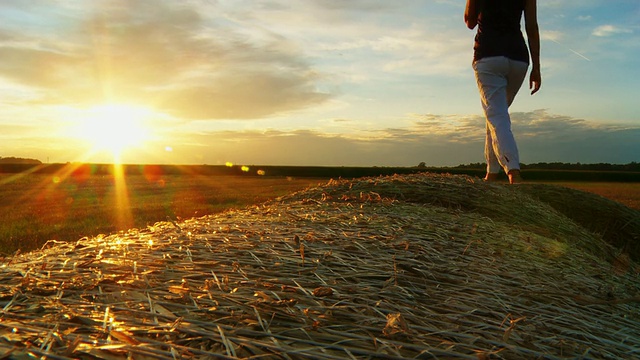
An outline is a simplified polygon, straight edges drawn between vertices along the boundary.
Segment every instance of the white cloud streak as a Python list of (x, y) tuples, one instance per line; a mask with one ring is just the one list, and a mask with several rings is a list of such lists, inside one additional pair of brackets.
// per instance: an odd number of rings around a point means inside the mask
[(609, 25), (602, 25), (597, 27), (593, 30), (592, 35), (600, 37), (606, 37), (613, 36), (617, 34), (629, 34), (634, 32), (630, 29), (624, 28), (618, 26), (607, 24)]

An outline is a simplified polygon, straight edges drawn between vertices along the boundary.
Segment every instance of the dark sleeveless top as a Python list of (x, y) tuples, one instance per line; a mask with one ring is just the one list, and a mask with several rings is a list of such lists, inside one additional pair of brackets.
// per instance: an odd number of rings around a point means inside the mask
[(474, 51), (474, 61), (487, 57), (498, 56), (504, 56), (511, 59), (529, 63), (529, 53), (524, 38), (520, 29), (520, 25), (525, 5), (525, 0), (481, 0), (477, 2), (479, 16), (478, 21), (478, 30), (475, 38)]

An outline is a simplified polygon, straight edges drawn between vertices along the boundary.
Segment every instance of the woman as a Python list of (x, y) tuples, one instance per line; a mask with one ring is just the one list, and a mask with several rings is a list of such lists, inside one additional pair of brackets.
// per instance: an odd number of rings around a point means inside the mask
[[(487, 166), (486, 181), (495, 181), (501, 168), (508, 174), (509, 182), (513, 184), (521, 181), (518, 149), (511, 128), (511, 121), (508, 110), (523, 82), (527, 72), (530, 55), (532, 66), (529, 81), (532, 96), (538, 91), (541, 85), (540, 62), (540, 46), (536, 0), (467, 0), (464, 19), (469, 29), (478, 28), (475, 40), (473, 65), (486, 119), (486, 128), (485, 155)], [(529, 47), (526, 44), (520, 28), (522, 13), (525, 18), (525, 26)]]

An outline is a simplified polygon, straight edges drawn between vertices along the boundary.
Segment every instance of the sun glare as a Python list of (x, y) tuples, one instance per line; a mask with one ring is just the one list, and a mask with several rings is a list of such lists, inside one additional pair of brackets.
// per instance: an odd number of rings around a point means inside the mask
[(142, 146), (144, 142), (148, 139), (150, 131), (147, 125), (151, 112), (149, 109), (129, 105), (117, 104), (108, 104), (93, 107), (83, 112), (79, 119), (76, 131), (74, 131), (76, 136), (90, 143), (91, 143), (94, 152), (105, 151), (110, 152), (113, 156), (115, 162), (119, 162), (123, 151), (133, 148)]

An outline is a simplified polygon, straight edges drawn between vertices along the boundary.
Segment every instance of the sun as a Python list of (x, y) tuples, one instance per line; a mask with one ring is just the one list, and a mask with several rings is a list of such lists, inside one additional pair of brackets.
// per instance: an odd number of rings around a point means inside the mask
[(75, 136), (90, 143), (94, 152), (106, 151), (112, 154), (115, 162), (119, 162), (123, 151), (142, 146), (148, 139), (150, 135), (150, 130), (148, 123), (152, 112), (147, 108), (124, 104), (105, 104), (95, 106), (83, 111), (77, 120), (77, 127), (74, 132)]

